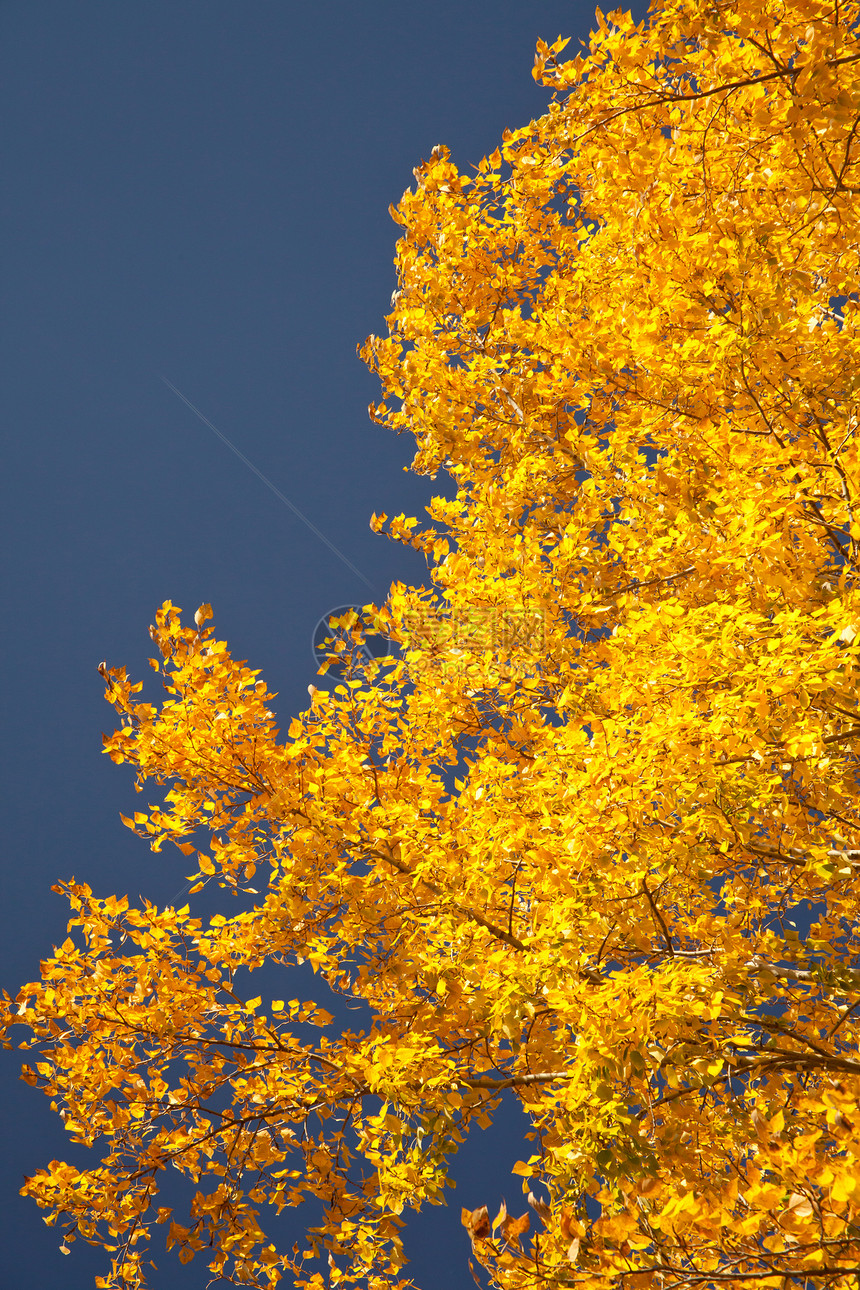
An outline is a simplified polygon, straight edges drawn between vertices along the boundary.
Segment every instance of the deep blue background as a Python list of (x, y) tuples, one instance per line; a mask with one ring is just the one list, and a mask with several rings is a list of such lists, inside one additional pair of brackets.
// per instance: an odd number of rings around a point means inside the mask
[[(529, 75), (536, 38), (584, 37), (594, 17), (591, 4), (556, 0), (380, 0), (299, 5), (282, 0), (77, 0), (4, 0), (0, 9), (0, 95), (3, 259), (2, 418), (7, 440), (2, 513), (4, 544), (2, 983), (11, 992), (38, 974), (38, 959), (64, 937), (66, 908), (49, 886), (73, 875), (101, 893), (170, 901), (186, 872), (178, 855), (154, 855), (121, 826), (117, 813), (139, 807), (128, 773), (101, 756), (101, 731), (112, 726), (96, 667), (102, 658), (144, 678), (154, 609), (168, 596), (190, 615), (203, 600), (214, 605), (216, 631), (276, 689), (282, 720), (303, 708), (314, 673), (309, 641), (317, 619), (334, 606), (384, 597), (391, 580), (422, 581), (420, 560), (369, 531), (371, 511), (418, 513), (433, 485), (403, 473), (412, 448), (369, 424), (365, 408), (378, 389), (355, 356), (356, 343), (383, 325), (392, 288), (396, 228), (387, 214), (435, 143), (447, 143), (457, 164), (477, 163), (502, 134), (543, 111), (548, 97)], [(106, 1258), (77, 1244), (67, 1259), (33, 1203), (17, 1197), (25, 1172), (76, 1152), (44, 1098), (17, 1081), (17, 1054), (7, 1054), (1, 1066), (3, 1123), (0, 1282), (5, 1290), (84, 1290)], [(409, 1226), (412, 1274), (426, 1290), (463, 1290), (470, 1285), (459, 1205), (520, 1203), (511, 1150), (488, 1134), (468, 1145), (450, 1208), (430, 1211)], [(162, 372), (367, 575), (372, 593), (158, 380)], [(162, 1252), (157, 1287), (204, 1287), (209, 1275), (200, 1260), (185, 1268)]]

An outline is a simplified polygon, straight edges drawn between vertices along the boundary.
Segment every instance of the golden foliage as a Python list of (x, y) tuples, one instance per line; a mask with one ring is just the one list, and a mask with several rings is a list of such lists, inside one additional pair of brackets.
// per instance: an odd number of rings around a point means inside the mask
[[(151, 1225), (165, 1224), (168, 1245), (240, 1284), (385, 1287), (402, 1283), (401, 1212), (443, 1199), (449, 1158), (474, 1124), (487, 1124), (502, 1095), (516, 1096), (532, 1121), (534, 1153), (511, 1164), (529, 1200), (523, 1217), (463, 1210), (474, 1256), (501, 1287), (853, 1286), (860, 1261), (858, 652), (860, 625), (858, 485), (860, 94), (857, 0), (664, 0), (646, 25), (601, 14), (588, 51), (564, 62), (564, 42), (539, 46), (535, 75), (556, 92), (546, 116), (515, 132), (468, 177), (437, 147), (396, 209), (399, 282), (385, 336), (363, 350), (384, 386), (374, 418), (417, 439), (416, 470), (451, 473), (457, 496), (433, 500), (430, 528), (400, 515), (388, 531), (427, 553), (430, 589), (395, 588), (375, 620), (401, 647), (393, 658), (353, 666), (278, 738), (266, 687), (212, 635), (206, 605), (191, 629), (167, 603), (152, 630), (167, 698), (143, 703), (122, 670), (102, 669), (121, 724), (106, 750), (167, 794), (127, 822), (156, 849), (169, 840), (197, 859), (195, 878), (256, 896), (206, 923), (185, 908), (132, 907), (69, 882), (70, 935), (5, 1012), (37, 1054), (24, 1076), (51, 1096), (74, 1140), (103, 1150), (92, 1169), (54, 1162), (25, 1188), (68, 1232), (113, 1251), (106, 1287), (141, 1287)], [(366, 1029), (337, 1031), (318, 1002), (239, 997), (233, 979), (245, 969), (308, 962), (332, 990), (361, 1003)], [(307, 1201), (314, 1216), (305, 1247), (277, 1249), (266, 1232), (269, 1213)], [(197, 1188), (186, 1214), (158, 1205), (159, 1181), (170, 1164)], [(487, 1202), (498, 1202), (510, 1179), (487, 1177)]]

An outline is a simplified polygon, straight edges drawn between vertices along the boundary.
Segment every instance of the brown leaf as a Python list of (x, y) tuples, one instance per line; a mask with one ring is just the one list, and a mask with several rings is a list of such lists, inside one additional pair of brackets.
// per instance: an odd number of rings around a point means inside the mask
[(461, 1209), (461, 1223), (468, 1230), (473, 1241), (477, 1239), (484, 1239), (490, 1235), (491, 1228), (487, 1206), (483, 1206), (471, 1211), (465, 1208)]
[(528, 1211), (519, 1218), (508, 1217), (501, 1223), (501, 1232), (504, 1239), (508, 1244), (520, 1246), (521, 1242), (520, 1238), (529, 1229), (530, 1221)]
[(530, 1191), (527, 1197), (528, 1204), (538, 1215), (542, 1219), (544, 1223), (548, 1224), (552, 1216), (552, 1212), (551, 1208), (548, 1204), (537, 1197)]

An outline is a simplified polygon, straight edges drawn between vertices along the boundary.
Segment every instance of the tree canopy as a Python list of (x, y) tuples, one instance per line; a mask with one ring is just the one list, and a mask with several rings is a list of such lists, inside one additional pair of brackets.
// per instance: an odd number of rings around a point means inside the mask
[[(398, 587), (370, 614), (398, 648), (380, 660), (351, 649), (349, 619), (309, 708), (279, 736), (267, 686), (212, 633), (208, 605), (187, 626), (168, 602), (151, 630), (164, 697), (147, 702), (122, 668), (101, 669), (120, 723), (106, 751), (163, 794), (126, 822), (156, 849), (175, 843), (195, 867), (195, 882), (226, 889), (221, 916), (98, 897), (81, 881), (62, 883), (72, 909), (69, 936), (4, 1011), (34, 1053), (23, 1074), (53, 1100), (74, 1142), (94, 1148), (81, 1165), (53, 1161), (24, 1188), (67, 1233), (111, 1252), (103, 1287), (143, 1287), (153, 1226), (161, 1223), (169, 1246), (239, 1284), (384, 1288), (409, 1283), (400, 1242), (404, 1211), (443, 1200), (452, 1155), (474, 1125), (487, 1125), (503, 1097), (518, 1097), (532, 1128), (524, 1159), (510, 1161), (525, 1196), (510, 1214), (499, 1200), (519, 1183), (487, 1176), (486, 1207), (462, 1212), (474, 1259), (500, 1288), (850, 1285), (860, 1272), (860, 942), (858, 938), (860, 673), (859, 344), (860, 88), (857, 0), (659, 0), (646, 23), (600, 13), (588, 49), (567, 60), (564, 41), (539, 45), (535, 75), (554, 95), (545, 116), (511, 133), (468, 175), (437, 146), (396, 208), (398, 285), (386, 334), (362, 350), (384, 389), (372, 418), (417, 440), (416, 471), (449, 474), (455, 486), (429, 506), (430, 522), (374, 516), (375, 526), (427, 553), (427, 587)], [(308, 1201), (307, 1240), (281, 1249), (270, 1216)], [(311, 999), (289, 997), (299, 962), (327, 984)], [(357, 1007), (355, 1029), (332, 1024), (330, 991)], [(265, 996), (237, 992), (264, 965)]]

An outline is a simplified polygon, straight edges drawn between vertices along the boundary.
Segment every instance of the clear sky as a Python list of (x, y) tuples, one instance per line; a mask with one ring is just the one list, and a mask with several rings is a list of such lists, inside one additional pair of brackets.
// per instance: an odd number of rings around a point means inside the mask
[[(152, 854), (120, 824), (119, 814), (140, 806), (128, 772), (101, 756), (101, 731), (113, 725), (96, 668), (102, 659), (144, 678), (154, 609), (168, 597), (191, 615), (202, 601), (213, 603), (216, 631), (276, 689), (282, 720), (304, 708), (314, 672), (310, 641), (317, 619), (335, 606), (383, 598), (392, 580), (422, 581), (419, 557), (369, 532), (370, 512), (419, 514), (436, 484), (403, 473), (412, 446), (369, 424), (365, 408), (378, 389), (355, 356), (356, 343), (383, 327), (394, 282), (392, 259), (397, 230), (387, 214), (435, 143), (445, 143), (463, 168), (494, 148), (502, 132), (542, 112), (548, 96), (530, 77), (535, 39), (587, 35), (594, 7), (579, 0), (332, 0), (303, 5), (283, 0), (3, 0), (0, 10), (0, 211), (5, 299), (2, 315), (4, 602), (2, 947), (0, 981), (10, 993), (38, 974), (38, 960), (65, 936), (65, 906), (50, 884), (73, 875), (97, 891), (169, 902), (184, 883), (182, 857)], [(42, 1095), (18, 1082), (16, 1053), (0, 1062), (4, 1146), (0, 1168), (0, 1284), (4, 1290), (85, 1290), (107, 1257), (77, 1245), (67, 1259), (33, 1203), (17, 1197), (25, 1173), (76, 1152)], [(518, 1203), (519, 1189), (499, 1135), (469, 1144), (448, 1210), (434, 1210), (409, 1227), (410, 1271), (425, 1290), (463, 1290), (470, 1285), (459, 1205)], [(162, 1251), (156, 1285), (164, 1290), (206, 1286), (205, 1263), (183, 1266)], [(170, 381), (283, 494), (280, 499), (160, 378)], [(286, 498), (358, 569), (370, 588), (282, 500)]]

